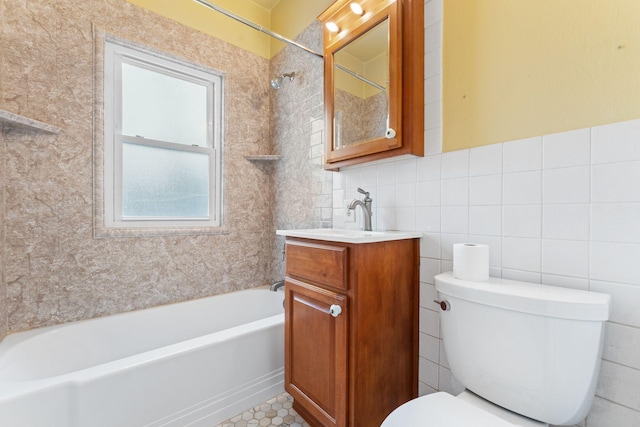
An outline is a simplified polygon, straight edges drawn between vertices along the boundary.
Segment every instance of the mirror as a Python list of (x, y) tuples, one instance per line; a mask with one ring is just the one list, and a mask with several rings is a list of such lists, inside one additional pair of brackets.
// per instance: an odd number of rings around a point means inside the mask
[[(403, 154), (423, 155), (422, 133), (423, 113), (423, 4), (417, 0), (362, 0), (357, 3), (362, 9), (361, 13), (356, 13), (352, 6), (357, 2), (349, 0), (336, 0), (318, 19), (324, 24), (325, 128), (325, 169), (337, 170), (342, 166)], [(405, 78), (407, 83), (414, 85), (410, 90), (411, 97), (403, 98)], [(416, 111), (409, 111), (403, 117), (403, 109), (418, 107)], [(410, 55), (403, 54), (403, 49), (413, 49)], [(420, 60), (419, 71), (414, 67)], [(413, 27), (420, 24), (418, 31)], [(421, 128), (418, 135), (417, 124)]]
[(334, 85), (333, 92), (334, 114), (333, 148), (336, 150), (373, 139), (385, 137), (388, 127), (388, 114), (389, 54), (388, 44), (389, 28), (388, 18), (334, 53)]

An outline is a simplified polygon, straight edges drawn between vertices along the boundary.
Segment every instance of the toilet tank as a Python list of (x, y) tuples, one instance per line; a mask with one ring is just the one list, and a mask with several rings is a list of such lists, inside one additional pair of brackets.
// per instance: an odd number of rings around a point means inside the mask
[(465, 388), (498, 405), (525, 416), (551, 424), (560, 425), (574, 424), (584, 419), (589, 411), (596, 388), (603, 346), (604, 325), (609, 315), (610, 296), (606, 294), (493, 278), (485, 282), (473, 282), (455, 279), (450, 272), (435, 276), (435, 285), (440, 299), (448, 301), (450, 309), (440, 312), (441, 332), (448, 362), (454, 376)]

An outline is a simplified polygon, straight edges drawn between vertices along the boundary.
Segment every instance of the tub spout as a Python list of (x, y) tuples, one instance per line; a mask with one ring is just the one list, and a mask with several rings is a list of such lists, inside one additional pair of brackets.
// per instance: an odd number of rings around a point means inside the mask
[(279, 291), (277, 290), (284, 287), (285, 285), (285, 281), (283, 280), (282, 280), (274, 282), (270, 287), (270, 290), (274, 292), (275, 292)]

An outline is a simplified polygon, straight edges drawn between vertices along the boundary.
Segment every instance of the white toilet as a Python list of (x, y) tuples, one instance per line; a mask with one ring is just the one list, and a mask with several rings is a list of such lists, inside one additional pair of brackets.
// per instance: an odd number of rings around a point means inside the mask
[(454, 377), (467, 389), (457, 396), (441, 392), (420, 397), (398, 407), (386, 418), (381, 427), (487, 427), (574, 425), (586, 417), (593, 399), (600, 367), (605, 322), (609, 316), (610, 295), (605, 294), (492, 278), (485, 282), (473, 282), (455, 279), (450, 271), (434, 277), (441, 305), (440, 327), (448, 362)]

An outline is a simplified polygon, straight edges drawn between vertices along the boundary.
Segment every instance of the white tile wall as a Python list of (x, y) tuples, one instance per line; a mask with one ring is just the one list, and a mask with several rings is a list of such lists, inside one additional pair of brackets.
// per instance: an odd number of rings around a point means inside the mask
[(469, 234), (476, 235), (500, 236), (502, 233), (502, 226), (501, 221), (502, 217), (501, 210), (501, 206), (469, 206)]
[(586, 165), (590, 165), (590, 129), (582, 129), (578, 130), (543, 136), (543, 165), (544, 169), (548, 169)]
[(425, 130), (425, 155), (428, 155), (440, 153), (442, 149), (442, 143), (441, 145), (442, 137), (442, 126), (438, 126), (438, 127)]
[(439, 344), (438, 340), (439, 339), (425, 333), (420, 333), (419, 338), (421, 353), (425, 359), (426, 359), (437, 364), (439, 355)]
[[(614, 323), (608, 323), (606, 330), (604, 352), (603, 359), (638, 370), (640, 367), (640, 329), (625, 325)], [(640, 410), (640, 407), (634, 409)]]
[(503, 173), (502, 166), (502, 145), (495, 144), (476, 148), (470, 151), (469, 176), (500, 174)]
[(640, 160), (640, 144), (638, 144), (638, 134), (640, 131), (640, 121), (636, 120), (595, 127), (591, 129), (591, 139), (592, 149), (591, 156), (593, 164), (625, 162), (632, 160)]
[(560, 205), (549, 204), (543, 205), (542, 220), (542, 238), (554, 239), (589, 240), (590, 230), (590, 204), (558, 204)]
[(636, 221), (640, 216), (640, 203), (628, 203), (624, 204), (612, 203), (610, 204), (594, 204), (591, 208), (591, 239), (599, 241), (605, 241), (626, 242), (631, 243), (640, 241), (640, 221)]
[(441, 182), (441, 202), (442, 206), (463, 206), (468, 205), (469, 198), (468, 189), (469, 181), (467, 177), (460, 178), (453, 178), (443, 179)]
[(467, 177), (469, 169), (469, 152), (468, 148), (463, 150), (455, 151), (442, 154), (441, 179)]
[(574, 203), (588, 203), (590, 198), (590, 170), (589, 166), (580, 166), (578, 167), (564, 168), (545, 170), (543, 174), (543, 203), (547, 204)]
[(422, 157), (417, 159), (416, 163), (417, 167), (417, 182), (426, 181), (432, 181), (434, 180), (439, 181), (441, 176), (441, 159), (442, 157), (438, 155), (428, 156)]
[(469, 210), (467, 206), (441, 206), (441, 233), (462, 234), (468, 234), (469, 214)]
[(416, 207), (416, 230), (428, 233), (440, 232), (441, 226), (440, 227), (441, 217), (441, 210), (439, 206), (435, 207)]
[(610, 321), (638, 328), (640, 328), (640, 311), (638, 308), (638, 303), (640, 300), (640, 286), (638, 286), (590, 280), (591, 290), (599, 292), (604, 292), (610, 294), (612, 298), (612, 304), (615, 309), (611, 312)]
[(616, 403), (616, 402), (601, 398), (597, 395), (594, 401), (589, 415), (587, 419), (589, 427), (633, 426), (640, 426), (640, 411), (634, 410), (625, 406)]
[(440, 206), (441, 194), (441, 184), (439, 180), (434, 180), (430, 181), (418, 181), (416, 184), (416, 206)]
[(531, 138), (514, 141), (503, 144), (503, 172), (505, 173), (538, 170), (542, 168), (542, 137)]
[(640, 182), (640, 161), (631, 161), (609, 164), (597, 165), (595, 164), (591, 166), (591, 202), (596, 203), (627, 202), (637, 202), (640, 195), (640, 187), (632, 184)]
[[(426, 233), (421, 243), (420, 382), (420, 392), (424, 394), (438, 390), (459, 391), (459, 387), (447, 366), (439, 335), (438, 312), (432, 301), (435, 295), (433, 276), (452, 267), (452, 247), (454, 243), (471, 241), (488, 244), (491, 249), (491, 275), (514, 279), (612, 294), (612, 314), (607, 325), (602, 372), (593, 409), (586, 423), (588, 427), (632, 426), (640, 419), (640, 255), (640, 160), (636, 160), (635, 140), (640, 147), (640, 120), (628, 122), (429, 156), (412, 161), (402, 160), (351, 168), (338, 174), (345, 178), (334, 178), (334, 199), (339, 200), (346, 194), (357, 194), (350, 185), (367, 182), (374, 197), (373, 206), (379, 229), (414, 229)], [(592, 134), (611, 142), (609, 154), (605, 143), (593, 144)], [(357, 224), (341, 224), (336, 214), (333, 226), (357, 227)], [(377, 175), (377, 185), (367, 176)]]
[(502, 175), (496, 174), (492, 175), (474, 176), (469, 177), (469, 203), (472, 205), (502, 205)]
[(541, 238), (542, 224), (541, 218), (542, 214), (541, 205), (533, 205), (505, 205), (503, 208), (503, 225), (502, 232), (504, 236), (524, 238)]
[(612, 242), (602, 242), (590, 241), (590, 279), (640, 285), (640, 249), (640, 242), (632, 244)]
[(597, 393), (601, 396), (608, 399), (630, 408), (640, 408), (640, 388), (636, 385), (640, 383), (640, 371), (625, 366), (610, 362), (605, 360), (602, 365), (601, 374), (601, 379), (599, 383)]
[(503, 174), (503, 202), (505, 205), (522, 204), (540, 204), (542, 192), (542, 176), (541, 171), (528, 171), (530, 172), (507, 173)]
[(585, 241), (553, 240), (543, 240), (542, 255), (542, 272), (547, 274), (583, 278), (588, 278), (589, 243)]
[[(441, 390), (456, 394), (463, 389), (450, 372), (439, 333), (439, 313), (432, 301), (436, 295), (433, 278), (437, 273), (452, 270), (452, 244), (470, 241), (487, 244), (491, 247), (490, 263), (492, 276), (608, 293), (612, 296), (612, 312), (606, 328), (604, 359), (595, 400), (587, 420), (579, 425), (589, 427), (640, 426), (640, 252), (640, 119), (446, 153), (442, 153), (441, 91), (442, 87), (442, 0), (425, 0), (425, 121), (425, 157), (412, 160), (385, 161), (346, 169), (334, 175), (334, 200), (356, 195), (355, 186), (361, 184), (374, 194), (374, 225), (379, 229), (413, 228), (425, 233), (421, 241), (420, 358), (420, 394)], [(334, 227), (358, 228), (359, 224), (344, 224), (339, 207), (334, 206)]]

